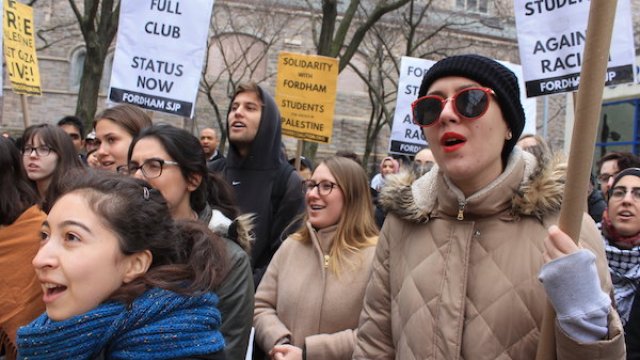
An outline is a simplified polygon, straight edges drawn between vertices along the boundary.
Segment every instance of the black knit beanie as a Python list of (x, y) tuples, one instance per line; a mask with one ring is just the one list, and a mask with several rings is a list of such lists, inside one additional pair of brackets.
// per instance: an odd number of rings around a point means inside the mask
[(513, 72), (496, 61), (479, 55), (470, 54), (449, 57), (439, 61), (430, 68), (424, 77), (419, 92), (418, 97), (424, 96), (432, 84), (438, 79), (449, 76), (459, 76), (471, 79), (483, 86), (490, 88), (494, 91), (505, 120), (512, 133), (512, 138), (505, 142), (502, 152), (503, 165), (506, 166), (508, 158), (516, 144), (525, 126), (525, 115), (520, 99), (520, 93), (517, 78)]
[(609, 188), (608, 193), (608, 197), (610, 200), (612, 191), (616, 184), (620, 181), (622, 177), (627, 176), (633, 176), (640, 177), (640, 168), (628, 168), (621, 171), (617, 174), (614, 177), (612, 184)]

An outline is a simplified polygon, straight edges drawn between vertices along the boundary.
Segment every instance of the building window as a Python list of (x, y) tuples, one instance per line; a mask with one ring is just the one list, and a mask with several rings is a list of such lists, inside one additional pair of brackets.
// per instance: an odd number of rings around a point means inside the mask
[(70, 63), (70, 78), (69, 82), (71, 91), (78, 91), (79, 89), (81, 77), (82, 77), (83, 67), (86, 55), (86, 51), (85, 48), (78, 48), (72, 53)]
[[(86, 56), (86, 50), (84, 47), (80, 47), (72, 53), (70, 63), (70, 75), (69, 86), (71, 91), (79, 92), (80, 83), (83, 71), (83, 67)], [(105, 59), (103, 67), (103, 72), (100, 84), (100, 92), (106, 93), (108, 89), (110, 80), (113, 63), (113, 52), (110, 52)]]
[[(338, 74), (337, 91), (340, 93), (357, 93), (357, 92), (366, 94), (368, 88), (366, 84), (351, 66), (347, 66)], [(350, 62), (362, 73), (367, 74), (367, 66), (366, 62), (361, 55), (355, 53)]]
[(231, 78), (236, 81), (246, 81), (250, 79), (259, 83), (268, 78), (267, 69), (267, 54), (268, 48), (266, 44), (261, 40), (252, 36), (241, 34), (234, 33), (230, 34), (222, 34), (211, 39), (207, 62), (206, 75), (211, 79), (227, 79)]
[(456, 0), (456, 7), (463, 10), (468, 11), (486, 14), (488, 11), (488, 0)]
[(100, 85), (100, 92), (105, 93), (108, 91), (110, 84), (110, 80), (112, 72), (113, 63), (114, 57), (114, 52), (109, 52), (106, 57), (103, 67), (103, 72)]
[(631, 100), (617, 101), (603, 104), (601, 118), (598, 128), (596, 147), (596, 153), (593, 160), (598, 160), (607, 153), (617, 151), (631, 152), (637, 155), (640, 151), (639, 132), (638, 125), (640, 122), (640, 99), (631, 99)]

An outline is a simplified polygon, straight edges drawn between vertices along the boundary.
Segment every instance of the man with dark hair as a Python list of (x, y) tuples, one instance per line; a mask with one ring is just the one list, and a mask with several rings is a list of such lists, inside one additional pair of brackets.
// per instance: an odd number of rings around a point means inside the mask
[(335, 156), (337, 156), (349, 158), (353, 160), (359, 164), (362, 165), (362, 163), (358, 156), (355, 152), (348, 150), (340, 150), (335, 153)]
[[(311, 178), (314, 168), (313, 163), (307, 158), (301, 155), (300, 160), (300, 169), (298, 173), (303, 180), (307, 180)], [(288, 160), (288, 161), (292, 166), (296, 166), (295, 165), (296, 158), (294, 157)]]
[(83, 162), (86, 163), (84, 156), (82, 155), (82, 151), (84, 147), (84, 126), (82, 122), (78, 117), (74, 116), (66, 116), (58, 121), (57, 125), (63, 129), (71, 138), (76, 151), (80, 157)]
[(282, 154), (281, 147), (281, 118), (274, 99), (263, 89), (254, 83), (240, 84), (236, 90), (229, 109), (227, 121), (227, 132), (230, 146), (226, 158), (219, 159), (209, 164), (210, 170), (220, 172), (234, 190), (238, 205), (243, 212), (255, 214), (255, 242), (252, 247), (252, 263), (255, 285), (257, 287), (273, 255), (285, 238), (298, 228), (292, 224), (304, 210), (304, 195), (302, 191), (301, 179)]
[(608, 185), (609, 179), (617, 174), (621, 171), (627, 168), (640, 167), (640, 159), (635, 155), (629, 152), (611, 152), (602, 157), (597, 163), (598, 171), (598, 179), (600, 184), (600, 188), (604, 196), (608, 198), (608, 191), (609, 187)]
[(590, 175), (589, 190), (589, 194), (587, 200), (588, 205), (587, 209), (589, 214), (594, 220), (596, 223), (600, 223), (602, 220), (602, 216), (607, 206), (607, 202), (605, 200), (605, 196), (600, 190), (597, 186), (596, 178), (593, 173)]

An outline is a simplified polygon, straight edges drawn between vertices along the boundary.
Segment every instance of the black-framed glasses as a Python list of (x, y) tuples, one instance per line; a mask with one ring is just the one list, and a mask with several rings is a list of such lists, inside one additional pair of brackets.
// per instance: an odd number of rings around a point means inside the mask
[(311, 192), (317, 186), (319, 195), (324, 196), (328, 196), (332, 192), (333, 188), (338, 186), (338, 184), (328, 181), (316, 182), (312, 180), (307, 180), (302, 182), (303, 187), (303, 191), (307, 192)]
[(31, 154), (35, 151), (36, 155), (40, 157), (43, 157), (47, 156), (51, 153), (52, 149), (46, 145), (42, 145), (37, 147), (29, 146), (31, 145), (25, 145), (22, 151), (23, 156), (28, 157), (26, 156), (31, 156)]
[(619, 186), (617, 186), (611, 190), (610, 199), (618, 201), (622, 200), (626, 197), (627, 193), (631, 193), (632, 197), (635, 202), (639, 202), (640, 200), (640, 188), (636, 187), (628, 189), (625, 187)]
[(432, 126), (437, 123), (445, 106), (448, 101), (452, 101), (454, 112), (463, 119), (469, 120), (473, 120), (478, 118), (485, 114), (489, 106), (489, 95), (495, 96), (494, 90), (484, 87), (471, 87), (460, 90), (451, 97), (446, 99), (438, 95), (427, 95), (419, 98), (412, 103), (412, 108), (413, 122), (417, 125), (424, 127)]
[(162, 159), (152, 158), (146, 160), (140, 165), (134, 162), (132, 162), (127, 165), (122, 165), (117, 168), (118, 173), (125, 175), (131, 175), (135, 174), (139, 170), (141, 170), (144, 177), (148, 179), (158, 178), (162, 174), (163, 166), (177, 166), (180, 164), (178, 162)]

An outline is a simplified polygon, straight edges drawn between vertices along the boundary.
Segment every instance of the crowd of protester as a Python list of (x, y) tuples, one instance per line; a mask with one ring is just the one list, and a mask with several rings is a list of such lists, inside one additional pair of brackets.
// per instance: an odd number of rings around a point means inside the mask
[(68, 115), (54, 124), (28, 126), (17, 140), (0, 137), (0, 253), (4, 294), (0, 299), (0, 355), (7, 359), (124, 359), (374, 359), (535, 358), (540, 348), (547, 299), (557, 312), (552, 347), (558, 358), (618, 359), (640, 357), (640, 301), (636, 295), (640, 281), (640, 159), (632, 153), (608, 153), (596, 165), (579, 239), (572, 239), (556, 226), (565, 184), (566, 160), (554, 154), (541, 136), (523, 133), (525, 119), (515, 75), (501, 64), (478, 55), (460, 55), (442, 59), (426, 72), (412, 109), (413, 121), (420, 126), (429, 144), (408, 164), (388, 155), (379, 162), (379, 173), (368, 175), (354, 152), (344, 151), (323, 159), (288, 159), (282, 148), (280, 112), (271, 94), (255, 83), (239, 84), (229, 106), (226, 125), (227, 153), (220, 152), (218, 131), (206, 127), (196, 136), (172, 125), (153, 123), (146, 111), (132, 105), (118, 104), (97, 114), (90, 129), (85, 129), (82, 120)]

